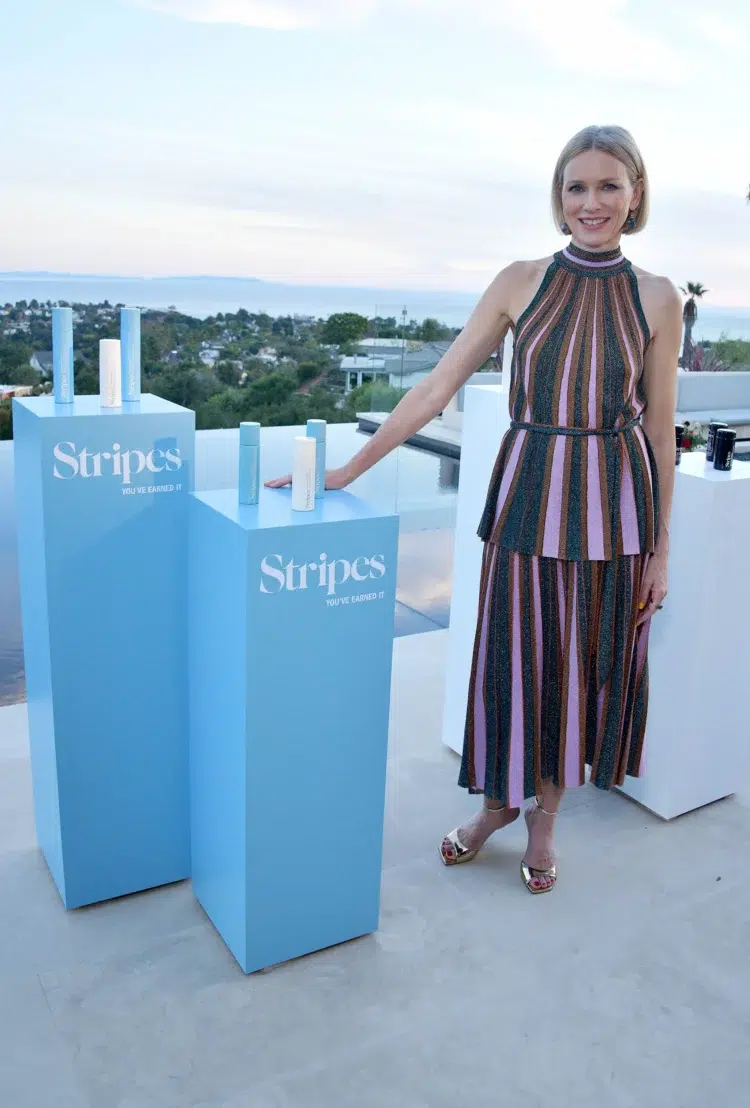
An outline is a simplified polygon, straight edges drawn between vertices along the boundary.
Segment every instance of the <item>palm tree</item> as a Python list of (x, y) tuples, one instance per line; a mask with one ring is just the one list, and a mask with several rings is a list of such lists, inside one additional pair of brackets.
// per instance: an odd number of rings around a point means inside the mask
[(681, 290), (688, 298), (683, 307), (684, 339), (680, 364), (688, 370), (691, 366), (693, 347), (691, 335), (697, 316), (696, 298), (700, 298), (709, 291), (701, 283), (687, 282), (687, 288), (681, 287)]

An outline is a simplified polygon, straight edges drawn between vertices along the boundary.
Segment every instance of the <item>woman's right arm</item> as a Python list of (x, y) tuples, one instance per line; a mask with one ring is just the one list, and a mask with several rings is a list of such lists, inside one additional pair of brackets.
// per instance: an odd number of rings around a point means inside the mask
[[(454, 394), (500, 345), (511, 323), (511, 304), (517, 299), (519, 283), (527, 279), (525, 263), (514, 262), (499, 273), (484, 292), (463, 329), (429, 375), (408, 391), (381, 426), (346, 465), (327, 474), (326, 487), (341, 488), (360, 476), (394, 449), (402, 444), (444, 409)], [(271, 487), (280, 487), (289, 482), (290, 477), (265, 482)]]

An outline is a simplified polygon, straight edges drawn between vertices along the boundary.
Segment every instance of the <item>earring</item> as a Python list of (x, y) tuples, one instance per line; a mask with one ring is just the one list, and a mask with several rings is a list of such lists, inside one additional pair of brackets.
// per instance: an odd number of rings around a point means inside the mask
[(625, 225), (625, 229), (630, 230), (634, 229), (636, 225), (636, 220), (632, 213), (626, 221)]
[(567, 222), (562, 222), (561, 227), (562, 233), (566, 235), (570, 234), (571, 232), (570, 228)]

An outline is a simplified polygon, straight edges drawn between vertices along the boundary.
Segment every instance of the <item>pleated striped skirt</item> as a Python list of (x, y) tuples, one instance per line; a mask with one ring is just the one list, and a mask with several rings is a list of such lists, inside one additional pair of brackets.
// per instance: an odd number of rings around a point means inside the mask
[(576, 561), (521, 554), (486, 541), (483, 556), (477, 626), (468, 695), (464, 746), (458, 785), (513, 807), (540, 793), (543, 780), (567, 787), (584, 785), (587, 764), (593, 784), (605, 790), (642, 771), (648, 692), (647, 646), (650, 620), (637, 627), (641, 586), (649, 554), (620, 555), (609, 561)]

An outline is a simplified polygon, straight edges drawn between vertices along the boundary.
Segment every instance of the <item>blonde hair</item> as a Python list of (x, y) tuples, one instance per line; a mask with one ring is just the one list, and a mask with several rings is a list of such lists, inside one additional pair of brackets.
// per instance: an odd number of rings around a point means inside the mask
[(610, 154), (623, 164), (633, 187), (640, 178), (643, 183), (643, 192), (639, 205), (631, 214), (636, 224), (631, 228), (624, 227), (622, 233), (627, 234), (637, 233), (644, 228), (648, 219), (650, 194), (648, 178), (642, 154), (629, 131), (618, 125), (592, 125), (581, 130), (568, 141), (557, 160), (553, 175), (551, 200), (554, 224), (561, 233), (564, 220), (562, 204), (562, 192), (564, 171), (569, 162), (579, 154), (592, 150), (599, 150)]

